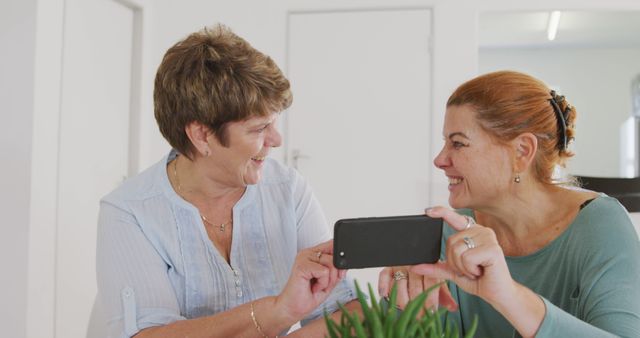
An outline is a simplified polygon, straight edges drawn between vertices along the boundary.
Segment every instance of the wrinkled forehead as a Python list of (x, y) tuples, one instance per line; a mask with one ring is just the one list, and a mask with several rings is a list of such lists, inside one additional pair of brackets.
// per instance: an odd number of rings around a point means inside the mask
[(482, 131), (476, 117), (476, 112), (471, 105), (455, 105), (447, 107), (445, 114), (445, 118), (443, 128), (443, 136), (447, 137), (452, 133), (463, 133), (467, 135), (475, 134)]
[(255, 125), (271, 123), (275, 123), (280, 115), (280, 112), (273, 112), (265, 115), (257, 115), (251, 116), (243, 120), (237, 122), (240, 124), (245, 125)]

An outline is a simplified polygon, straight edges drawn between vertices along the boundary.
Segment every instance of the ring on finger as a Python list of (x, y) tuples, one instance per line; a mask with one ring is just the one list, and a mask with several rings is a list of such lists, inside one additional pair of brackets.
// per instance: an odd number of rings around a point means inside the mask
[(405, 279), (407, 279), (407, 274), (402, 271), (398, 270), (394, 272), (393, 277), (394, 280), (397, 281)]
[(464, 230), (468, 230), (472, 225), (476, 224), (475, 220), (471, 217), (466, 215), (463, 216), (466, 218), (466, 223), (464, 227)]
[(463, 241), (467, 247), (468, 249), (472, 249), (476, 247), (476, 243), (475, 242), (472, 238), (468, 237), (464, 236), (466, 237), (463, 237)]
[(316, 261), (319, 262), (323, 253), (321, 251), (318, 251), (315, 253)]

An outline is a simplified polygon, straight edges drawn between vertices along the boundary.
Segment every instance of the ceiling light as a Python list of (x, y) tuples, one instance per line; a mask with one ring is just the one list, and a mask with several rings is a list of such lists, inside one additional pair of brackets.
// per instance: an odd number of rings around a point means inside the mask
[(549, 16), (549, 18), (547, 30), (547, 36), (549, 41), (553, 41), (556, 37), (560, 19), (561, 15), (561, 11), (552, 11)]

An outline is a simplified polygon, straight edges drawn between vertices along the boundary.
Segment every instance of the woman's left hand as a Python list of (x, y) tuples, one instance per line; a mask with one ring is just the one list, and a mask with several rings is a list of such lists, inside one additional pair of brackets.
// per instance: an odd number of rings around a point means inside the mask
[[(380, 297), (388, 297), (394, 282), (397, 286), (396, 306), (403, 309), (410, 300), (420, 295), (420, 294), (434, 285), (443, 282), (439, 279), (432, 279), (412, 271), (410, 266), (395, 266), (393, 267), (386, 267), (379, 273), (378, 290)], [(441, 306), (445, 306), (448, 310), (453, 311), (457, 309), (457, 305), (453, 299), (446, 284), (441, 285), (443, 286), (433, 290), (425, 301), (424, 306), (428, 309), (432, 308), (436, 309)]]
[(423, 264), (412, 267), (412, 271), (430, 278), (451, 280), (467, 292), (478, 296), (491, 304), (499, 304), (505, 301), (516, 292), (516, 285), (511, 276), (507, 266), (504, 254), (492, 229), (475, 223), (471, 218), (457, 213), (451, 209), (444, 207), (433, 207), (426, 212), (429, 217), (442, 218), (453, 228), (458, 231), (447, 239), (446, 248), (446, 262), (439, 262), (435, 264)]

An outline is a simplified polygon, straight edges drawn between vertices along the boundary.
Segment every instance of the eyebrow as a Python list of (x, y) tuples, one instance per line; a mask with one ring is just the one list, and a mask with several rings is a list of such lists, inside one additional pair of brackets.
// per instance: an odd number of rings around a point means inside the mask
[(271, 119), (267, 120), (258, 121), (254, 124), (251, 124), (251, 128), (262, 127), (271, 124), (276, 120), (274, 119)]
[(450, 139), (451, 139), (455, 136), (459, 136), (464, 138), (468, 140), (470, 140), (468, 136), (461, 132), (453, 132), (448, 135), (449, 140)]

